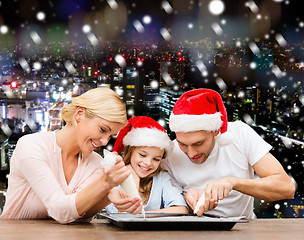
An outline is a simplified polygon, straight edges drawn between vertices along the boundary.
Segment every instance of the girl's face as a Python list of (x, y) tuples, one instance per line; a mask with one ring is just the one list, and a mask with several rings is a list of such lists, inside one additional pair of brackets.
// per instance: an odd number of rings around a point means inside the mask
[(163, 157), (164, 153), (165, 150), (161, 150), (160, 148), (156, 147), (135, 147), (134, 151), (132, 152), (131, 159), (131, 165), (136, 174), (141, 178), (143, 178), (151, 174), (157, 170), (160, 164)]
[(84, 111), (77, 120), (77, 116), (76, 115), (77, 127), (78, 130), (77, 135), (77, 139), (80, 150), (83, 154), (88, 155), (92, 153), (96, 149), (101, 146), (105, 146), (108, 142), (112, 136), (116, 135), (121, 128), (123, 127), (123, 123), (112, 122), (97, 116), (93, 117), (87, 117)]

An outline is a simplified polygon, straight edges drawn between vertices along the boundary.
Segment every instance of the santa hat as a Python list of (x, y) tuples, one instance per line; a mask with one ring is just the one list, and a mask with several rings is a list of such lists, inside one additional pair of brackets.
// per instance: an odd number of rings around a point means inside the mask
[(120, 130), (113, 148), (113, 151), (117, 151), (119, 155), (122, 152), (125, 146), (140, 146), (157, 147), (161, 149), (165, 149), (168, 156), (172, 150), (172, 142), (168, 136), (164, 128), (156, 121), (149, 117), (143, 116), (133, 117), (129, 119), (127, 124), (124, 128)]
[(177, 132), (190, 132), (203, 130), (208, 131), (215, 131), (219, 130), (220, 134), (218, 139), (221, 139), (221, 143), (225, 144), (232, 140), (231, 134), (227, 133), (227, 127), (228, 123), (226, 110), (221, 97), (217, 92), (209, 89), (197, 89), (186, 92), (182, 95), (176, 102), (169, 120), (169, 126), (172, 131)]

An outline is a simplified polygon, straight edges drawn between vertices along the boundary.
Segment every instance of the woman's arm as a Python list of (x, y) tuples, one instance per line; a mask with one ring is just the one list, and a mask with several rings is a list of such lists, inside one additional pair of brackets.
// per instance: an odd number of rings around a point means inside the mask
[(83, 218), (92, 217), (98, 212), (109, 204), (111, 203), (107, 196), (112, 188), (118, 185), (128, 177), (130, 173), (128, 169), (124, 164), (120, 156), (118, 156), (116, 164), (112, 167), (106, 170), (105, 169), (103, 174), (93, 181), (85, 188), (77, 193), (76, 200), (76, 207), (79, 215), (81, 216), (84, 214)]
[(126, 178), (127, 178), (130, 173), (122, 161), (121, 157), (118, 157), (116, 164), (99, 176), (83, 189), (77, 193), (71, 194), (66, 194), (47, 163), (42, 159), (35, 157), (27, 157), (18, 159), (18, 169), (46, 208), (49, 216), (51, 217), (60, 223), (67, 223), (72, 222), (80, 218), (84, 218), (91, 217), (109, 203), (107, 197), (107, 193), (115, 186), (116, 186)]

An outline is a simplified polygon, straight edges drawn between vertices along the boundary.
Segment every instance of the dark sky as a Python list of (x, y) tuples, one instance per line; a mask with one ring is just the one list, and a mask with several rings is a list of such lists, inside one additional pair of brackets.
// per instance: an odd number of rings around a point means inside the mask
[[(69, 34), (79, 35), (82, 30), (82, 26), (87, 22), (91, 23), (94, 27), (92, 31), (96, 31), (96, 35), (101, 37), (106, 40), (124, 39), (128, 40), (133, 39), (158, 39), (162, 37), (159, 32), (161, 28), (165, 27), (172, 35), (173, 40), (197, 40), (206, 37), (212, 37), (222, 39), (229, 39), (235, 37), (264, 37), (266, 33), (271, 34), (278, 33), (287, 34), (287, 38), (291, 41), (303, 42), (303, 34), (304, 28), (301, 24), (304, 20), (303, 13), (304, 1), (288, 0), (290, 1), (270, 0), (251, 0), (247, 1), (241, 0), (222, 0), (225, 5), (225, 11), (219, 16), (213, 16), (208, 10), (208, 3), (215, 0), (170, 0), (166, 1), (172, 6), (173, 12), (168, 14), (161, 6), (162, 1), (154, 0), (132, 0), (116, 1), (120, 7), (121, 11), (119, 14), (117, 10), (109, 9), (108, 1), (115, 1), (115, 0), (6, 0), (0, 1), (0, 26), (5, 25), (9, 27), (9, 31), (14, 34), (22, 29), (31, 28), (37, 26), (45, 30), (52, 31), (51, 27), (55, 24), (60, 25), (64, 29), (69, 29)], [(218, 22), (222, 28), (224, 33), (220, 36), (216, 35), (210, 25), (215, 22)], [(134, 27), (133, 22), (138, 19), (145, 28), (144, 33), (139, 33)], [(246, 1), (250, 3), (254, 2), (258, 8), (258, 12), (253, 12), (249, 7), (245, 5)], [(152, 19), (151, 24), (145, 25), (141, 22), (144, 15), (149, 15)], [(37, 19), (37, 12), (43, 12), (46, 16), (43, 21)], [(71, 23), (78, 26), (78, 29), (71, 30)], [(98, 23), (93, 24), (96, 18)], [(194, 26), (190, 29), (189, 24)], [(227, 23), (222, 23), (223, 19)], [(114, 30), (118, 33), (113, 34)], [(260, 20), (257, 18), (260, 14)]]

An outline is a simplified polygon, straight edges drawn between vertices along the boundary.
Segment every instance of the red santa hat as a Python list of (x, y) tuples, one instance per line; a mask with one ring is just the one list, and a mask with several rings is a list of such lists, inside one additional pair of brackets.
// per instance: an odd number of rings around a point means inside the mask
[(177, 132), (190, 132), (203, 130), (208, 131), (215, 131), (219, 130), (221, 138), (221, 143), (224, 144), (228, 143), (231, 139), (231, 134), (226, 133), (228, 123), (226, 110), (221, 97), (218, 92), (208, 89), (197, 89), (186, 92), (182, 95), (176, 102), (169, 120), (169, 126), (172, 131)]
[(157, 147), (161, 149), (165, 149), (168, 156), (172, 150), (172, 142), (168, 136), (165, 129), (157, 122), (150, 117), (142, 116), (134, 117), (129, 119), (127, 124), (124, 128), (120, 130), (113, 148), (113, 151), (117, 151), (119, 155), (122, 152), (125, 146), (140, 146)]

